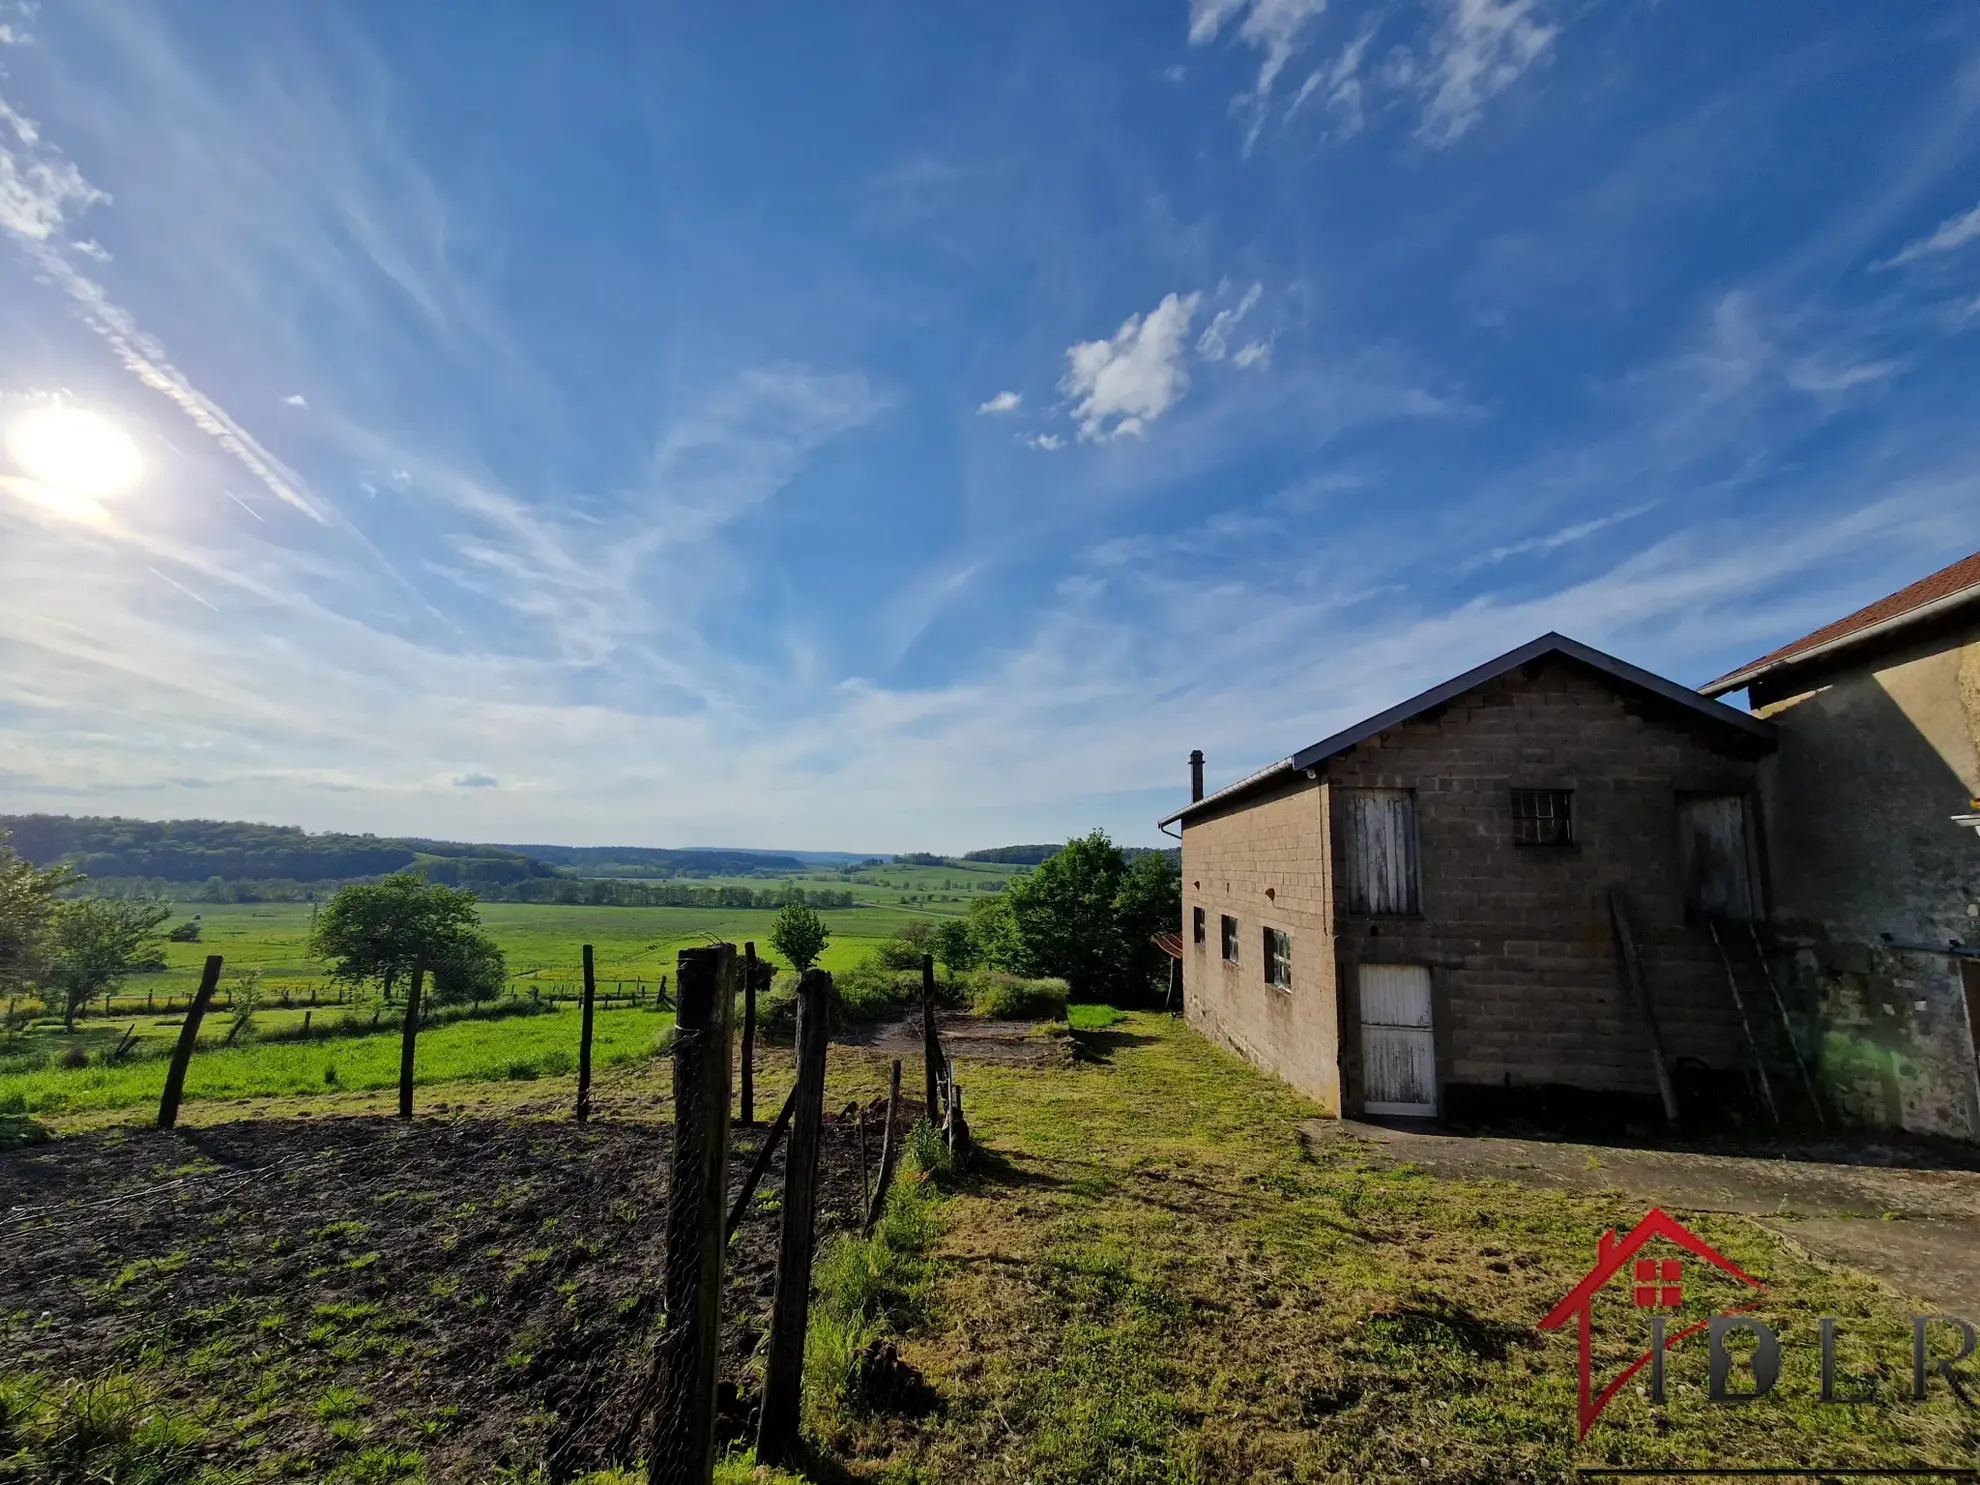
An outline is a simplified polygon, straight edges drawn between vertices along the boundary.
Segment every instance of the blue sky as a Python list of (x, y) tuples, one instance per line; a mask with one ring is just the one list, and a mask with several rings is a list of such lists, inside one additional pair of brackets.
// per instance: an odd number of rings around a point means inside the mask
[(1980, 9), (1676, 0), (1138, 0), (1125, 4), (419, 5), (218, 0), (179, 8), (53, 0), (0, 18), (0, 424), (80, 408), (126, 432), (142, 473), (84, 499), (30, 460), (0, 467), (0, 806), (516, 840), (950, 851), (1101, 826), (1139, 843), (1182, 793), (1188, 749), (1205, 748), (1214, 786), (1552, 627), (1694, 684), (1980, 546)]

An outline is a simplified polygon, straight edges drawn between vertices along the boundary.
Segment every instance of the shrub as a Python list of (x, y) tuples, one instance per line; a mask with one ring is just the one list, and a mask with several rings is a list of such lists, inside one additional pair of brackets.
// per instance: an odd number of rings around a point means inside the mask
[(1056, 978), (1024, 979), (996, 972), (983, 972), (970, 977), (971, 1004), (976, 1014), (996, 1019), (1059, 1020), (1066, 1017), (1069, 988), (1065, 980)]
[(876, 955), (836, 977), (837, 1010), (844, 1020), (854, 1022), (875, 1019), (914, 1002), (919, 998), (921, 987), (919, 970), (891, 969)]
[(76, 1069), (87, 1067), (90, 1060), (86, 1049), (78, 1045), (67, 1048), (59, 1058), (59, 1065), (65, 1068)]

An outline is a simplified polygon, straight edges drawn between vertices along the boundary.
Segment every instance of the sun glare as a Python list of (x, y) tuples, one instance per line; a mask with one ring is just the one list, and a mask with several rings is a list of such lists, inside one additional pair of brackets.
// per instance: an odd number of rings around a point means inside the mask
[(99, 414), (60, 404), (33, 408), (22, 415), (7, 429), (7, 450), (24, 473), (44, 485), (68, 495), (92, 499), (117, 495), (132, 487), (142, 472), (142, 460), (136, 444), (122, 428)]

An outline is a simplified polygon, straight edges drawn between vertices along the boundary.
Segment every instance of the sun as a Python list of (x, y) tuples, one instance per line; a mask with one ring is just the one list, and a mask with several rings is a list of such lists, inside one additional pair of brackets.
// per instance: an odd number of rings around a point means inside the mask
[(19, 417), (6, 431), (7, 450), (23, 472), (43, 485), (68, 495), (93, 499), (121, 494), (136, 483), (144, 466), (136, 444), (120, 426), (99, 414), (66, 405), (54, 404), (33, 408)]

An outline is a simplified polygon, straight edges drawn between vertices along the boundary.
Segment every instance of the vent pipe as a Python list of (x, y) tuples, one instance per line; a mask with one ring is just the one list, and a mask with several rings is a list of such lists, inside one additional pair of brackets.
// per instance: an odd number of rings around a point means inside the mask
[(1204, 755), (1201, 749), (1193, 750), (1189, 757), (1190, 769), (1191, 803), (1200, 802), (1204, 796)]

